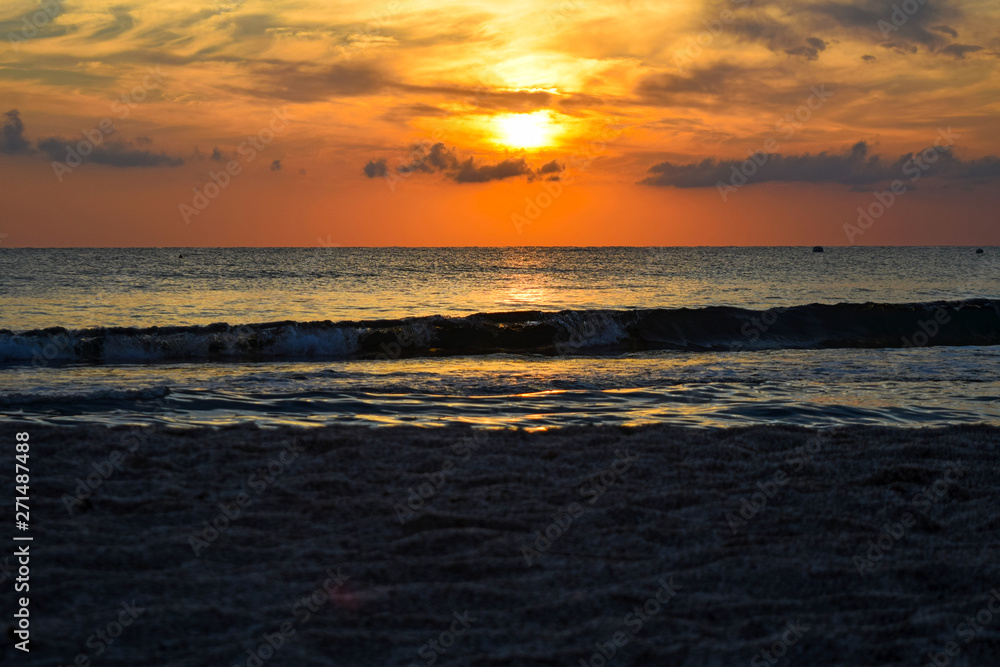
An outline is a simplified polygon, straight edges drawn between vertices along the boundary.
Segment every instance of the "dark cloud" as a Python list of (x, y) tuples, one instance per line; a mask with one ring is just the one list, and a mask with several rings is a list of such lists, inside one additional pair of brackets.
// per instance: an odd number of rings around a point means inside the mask
[[(899, 0), (866, 0), (862, 2), (846, 2), (842, 0), (830, 0), (804, 6), (803, 11), (830, 20), (837, 26), (851, 31), (854, 36), (867, 37), (877, 43), (889, 41), (899, 45), (922, 46), (932, 51), (944, 46), (946, 40), (937, 29), (960, 17), (961, 13), (953, 0), (940, 0), (934, 3), (920, 3), (912, 14), (905, 13)], [(910, 50), (905, 48), (896, 49), (905, 52)]]
[(282, 164), (280, 159), (276, 159), (271, 162), (270, 167), (270, 171), (280, 171), (282, 168)]
[(8, 154), (22, 154), (32, 152), (30, 141), (24, 135), (24, 124), (20, 117), (18, 110), (14, 109), (5, 113), (6, 120), (0, 130), (0, 152)]
[(110, 8), (109, 10), (113, 18), (112, 22), (94, 32), (88, 39), (95, 41), (102, 41), (112, 39), (133, 28), (135, 24), (135, 20), (129, 12), (129, 7), (119, 5)]
[(442, 143), (436, 143), (429, 148), (425, 145), (414, 146), (411, 150), (411, 162), (397, 168), (398, 172), (403, 174), (415, 172), (430, 173), (437, 171), (446, 171), (459, 169), (459, 158)]
[(462, 164), (460, 170), (451, 177), (458, 183), (480, 183), (495, 180), (499, 180), (522, 175), (532, 175), (533, 173), (524, 158), (513, 160), (508, 159), (493, 165), (476, 165), (471, 157)]
[(976, 45), (958, 44), (952, 44), (941, 49), (941, 53), (943, 53), (954, 56), (957, 59), (965, 59), (966, 54), (980, 51), (984, 48)]
[[(164, 153), (154, 153), (148, 149), (144, 150), (134, 148), (131, 144), (123, 142), (108, 142), (93, 148), (90, 154), (83, 157), (84, 161), (122, 168), (139, 167), (170, 167), (179, 166), (185, 162), (182, 158), (170, 156)], [(59, 161), (66, 160), (69, 148), (77, 145), (79, 141), (55, 137), (51, 137), (38, 141), (38, 148), (47, 154), (52, 160)]]
[(429, 104), (417, 103), (416, 104), (402, 105), (391, 108), (382, 116), (383, 119), (393, 122), (407, 122), (414, 118), (423, 117), (447, 117), (451, 115), (451, 112)]
[(816, 60), (821, 52), (827, 49), (827, 42), (817, 37), (803, 35), (804, 28), (792, 22), (779, 20), (762, 11), (742, 12), (734, 19), (731, 28), (734, 35), (743, 41), (759, 43), (776, 53), (783, 52), (790, 55), (803, 57), (808, 60)]
[[(410, 161), (396, 168), (396, 172), (404, 176), (415, 173), (442, 173), (457, 183), (480, 183), (520, 176), (526, 176), (532, 181), (536, 174), (524, 158), (504, 160), (494, 164), (477, 164), (473, 156), (461, 161), (457, 155), (442, 143), (418, 145), (411, 148)], [(362, 172), (369, 178), (386, 177), (390, 171), (385, 158), (368, 161)], [(546, 170), (540, 173), (554, 173), (563, 169), (555, 160), (542, 167)]]
[(275, 17), (269, 14), (259, 13), (253, 14), (244, 14), (233, 17), (231, 24), (234, 35), (241, 38), (250, 37), (261, 36), (266, 34), (268, 30), (276, 26)]
[(388, 173), (387, 159), (383, 158), (377, 158), (379, 159), (369, 161), (363, 168), (363, 173), (369, 178), (385, 177)]
[(349, 97), (376, 93), (388, 86), (388, 82), (380, 71), (368, 65), (338, 64), (322, 67), (281, 63), (279, 64), (255, 64), (254, 72), (262, 84), (250, 89), (232, 89), (260, 97), (275, 98), (296, 102), (307, 102), (320, 101), (333, 97)]
[(555, 160), (552, 161), (543, 165), (538, 171), (538, 175), (545, 175), (560, 172), (564, 170), (564, 166), (559, 163)]
[(467, 106), (490, 110), (502, 110), (518, 112), (525, 112), (550, 107), (557, 102), (560, 98), (552, 93), (534, 90), (528, 91), (492, 88), (483, 84), (473, 87), (449, 86), (425, 86), (397, 83), (393, 87), (404, 92), (441, 95), (453, 98)]
[(0, 79), (19, 81), (39, 82), (48, 85), (82, 88), (87, 87), (103, 89), (118, 82), (115, 77), (82, 71), (73, 71), (65, 69), (52, 69), (27, 66), (25, 67), (0, 67)]
[(784, 23), (763, 12), (759, 12), (752, 15), (741, 14), (733, 23), (730, 29), (735, 36), (743, 41), (759, 43), (763, 44), (773, 51), (780, 51), (791, 47), (801, 42), (802, 38), (797, 27), (790, 23)]
[[(951, 149), (929, 147), (918, 153), (909, 153), (890, 160), (871, 154), (867, 143), (859, 142), (844, 152), (795, 155), (770, 154), (763, 160), (764, 152), (757, 154), (754, 173), (746, 179), (749, 183), (786, 182), (833, 183), (859, 186), (908, 177), (917, 169), (922, 176), (936, 176), (952, 179), (986, 179), (1000, 177), (1000, 158), (989, 156), (977, 160), (965, 161), (955, 157)], [(653, 166), (648, 170), (653, 175), (641, 181), (640, 184), (683, 188), (714, 187), (721, 182), (727, 184), (744, 165), (751, 164), (749, 160), (705, 160), (699, 163), (679, 164), (664, 162)]]
[(861, 56), (862, 60), (869, 63), (874, 62), (878, 59), (876, 57), (872, 55), (867, 54)]
[(950, 26), (941, 24), (943, 25), (932, 26), (928, 29), (935, 31), (947, 34), (954, 38), (958, 38), (958, 32)]
[(914, 54), (918, 52), (918, 47), (907, 42), (897, 41), (890, 41), (881, 44), (882, 47), (896, 52), (902, 54)]
[(233, 11), (233, 7), (218, 7), (220, 8), (203, 9), (196, 12), (179, 21), (177, 25), (180, 27), (189, 27), (205, 20), (224, 13)]
[(59, 25), (55, 19), (64, 13), (63, 3), (56, 0), (46, 0), (20, 15), (15, 16), (9, 19), (0, 20), (0, 35), (4, 35), (16, 51), (21, 41), (50, 38), (68, 34), (74, 30), (73, 26)]
[(811, 37), (806, 39), (806, 45), (800, 46), (790, 49), (786, 49), (785, 52), (790, 55), (801, 56), (808, 60), (814, 60), (818, 59), (818, 55), (827, 48), (827, 44), (822, 39)]
[(672, 104), (696, 96), (718, 96), (724, 94), (731, 83), (743, 81), (744, 70), (737, 66), (725, 63), (718, 63), (707, 66), (693, 69), (687, 74), (663, 73), (650, 74), (639, 81), (635, 92), (647, 101), (660, 104)]
[[(727, 30), (739, 40), (761, 44), (772, 51), (814, 60), (829, 46), (830, 41), (809, 35), (817, 33), (841, 35), (851, 39), (886, 46), (900, 53), (915, 53), (920, 47), (937, 54), (959, 33), (948, 24), (962, 20), (963, 14), (959, 0), (912, 1), (904, 3), (899, 0), (804, 0), (795, 4), (794, 13), (780, 3), (756, 2), (738, 12)], [(776, 7), (786, 11), (775, 12)]]

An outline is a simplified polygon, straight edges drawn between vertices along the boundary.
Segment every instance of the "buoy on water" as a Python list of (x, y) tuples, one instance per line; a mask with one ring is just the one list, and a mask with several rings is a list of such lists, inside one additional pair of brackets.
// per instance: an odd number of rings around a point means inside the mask
[(977, 253), (975, 254), (983, 254), (984, 252), (985, 251), (981, 248), (977, 248), (975, 252)]
[(821, 246), (816, 246), (812, 249), (814, 253), (820, 253), (824, 252), (824, 248)]

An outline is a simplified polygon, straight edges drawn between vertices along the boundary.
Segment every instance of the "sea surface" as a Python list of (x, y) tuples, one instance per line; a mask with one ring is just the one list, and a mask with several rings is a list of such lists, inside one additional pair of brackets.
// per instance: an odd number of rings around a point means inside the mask
[(255, 423), (266, 426), (347, 423), (436, 426), (452, 423), (543, 429), (570, 425), (667, 423), (708, 427), (781, 422), (802, 425), (873, 424), (913, 426), (1000, 422), (1000, 249), (902, 247), (758, 248), (524, 248), (376, 249), (323, 247), (286, 249), (0, 249), (0, 419), (48, 423), (158, 424), (182, 427)]

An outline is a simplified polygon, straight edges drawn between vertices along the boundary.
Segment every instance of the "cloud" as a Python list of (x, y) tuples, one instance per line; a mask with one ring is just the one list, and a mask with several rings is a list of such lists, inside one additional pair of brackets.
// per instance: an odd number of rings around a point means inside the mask
[(241, 38), (260, 36), (266, 35), (268, 30), (276, 26), (276, 18), (269, 14), (259, 13), (253, 13), (234, 16), (231, 22), (234, 36)]
[(113, 18), (111, 23), (94, 32), (88, 39), (92, 41), (100, 41), (113, 39), (134, 27), (135, 21), (129, 12), (128, 7), (119, 5), (110, 8), (109, 10)]
[[(122, 168), (141, 167), (174, 167), (185, 163), (182, 158), (170, 156), (164, 153), (154, 153), (148, 149), (142, 150), (133, 148), (130, 144), (123, 142), (109, 142), (102, 145), (96, 146), (89, 155), (83, 156), (85, 161), (100, 164)], [(49, 156), (52, 160), (59, 161), (65, 160), (68, 154), (68, 149), (78, 141), (56, 137), (51, 137), (38, 141), (38, 148)]]
[(362, 170), (365, 175), (369, 178), (385, 177), (388, 173), (387, 159), (383, 158), (377, 158), (379, 159), (371, 160), (365, 164)]
[(943, 25), (932, 26), (928, 29), (935, 31), (944, 33), (949, 35), (954, 38), (958, 38), (958, 32), (953, 28), (947, 25)]
[(984, 48), (976, 45), (956, 44), (952, 44), (941, 49), (941, 53), (952, 55), (957, 59), (964, 59), (966, 54), (980, 51)]
[(32, 152), (30, 141), (24, 137), (24, 125), (20, 117), (18, 110), (14, 109), (5, 113), (6, 119), (0, 131), (0, 152), (8, 154), (22, 154)]
[(476, 165), (471, 157), (463, 163), (458, 173), (453, 175), (453, 179), (458, 183), (480, 183), (495, 180), (499, 180), (522, 175), (529, 175), (534, 174), (524, 158), (514, 160), (508, 159), (493, 165)]
[(47, 0), (29, 9), (26, 13), (4, 20), (0, 20), (0, 34), (5, 35), (13, 48), (17, 50), (21, 41), (41, 39), (63, 36), (74, 30), (73, 26), (57, 24), (55, 19), (66, 12), (63, 3), (56, 0)]
[(324, 67), (309, 66), (283, 63), (284, 64), (258, 64), (253, 72), (263, 85), (249, 89), (235, 89), (241, 92), (246, 92), (260, 97), (275, 98), (297, 102), (309, 102), (326, 100), (331, 97), (348, 97), (375, 94), (390, 84), (380, 71), (368, 65), (352, 65), (336, 64)]
[(415, 172), (432, 173), (436, 171), (446, 171), (459, 169), (459, 158), (442, 143), (436, 143), (428, 150), (425, 145), (414, 146), (411, 152), (411, 163), (398, 167), (397, 171), (404, 174)]
[[(415, 173), (442, 173), (456, 183), (480, 183), (520, 176), (526, 176), (531, 180), (537, 175), (524, 158), (504, 160), (494, 164), (477, 164), (473, 157), (462, 160), (442, 143), (437, 143), (432, 145), (423, 144), (412, 147), (410, 154), (410, 161), (397, 167), (396, 172), (404, 176)], [(368, 161), (361, 171), (369, 178), (386, 177), (390, 172), (385, 157)], [(556, 173), (564, 168), (554, 160), (541, 168), (545, 174)]]
[(931, 53), (939, 53), (958, 32), (951, 25), (962, 22), (965, 15), (960, 0), (915, 1), (905, 3), (895, 0), (799, 0), (792, 9), (779, 2), (756, 2), (738, 12), (727, 30), (739, 40), (761, 44), (773, 52), (802, 57), (807, 60), (816, 60), (821, 52), (829, 47), (830, 40), (809, 36), (817, 32), (869, 44), (878, 44), (904, 54), (916, 53), (920, 47)]
[(877, 43), (889, 41), (897, 45), (897, 50), (910, 51), (905, 47), (923, 46), (932, 51), (944, 45), (946, 40), (941, 33), (949, 31), (939, 29), (948, 27), (945, 22), (961, 18), (962, 13), (952, 0), (940, 0), (934, 3), (920, 3), (914, 13), (907, 13), (901, 7), (899, 0), (867, 0), (862, 3), (831, 0), (808, 5), (802, 9), (814, 16), (827, 19), (840, 28), (849, 30), (855, 38), (867, 38)]
[(861, 56), (862, 60), (863, 60), (868, 63), (874, 62), (878, 59), (874, 56), (869, 54), (866, 54)]
[(640, 80), (636, 88), (636, 93), (647, 102), (661, 104), (673, 104), (692, 97), (723, 95), (732, 82), (742, 82), (745, 74), (743, 68), (727, 63), (717, 63), (708, 66), (692, 69), (689, 74), (659, 73), (649, 74)]
[(455, 99), (465, 105), (481, 109), (526, 112), (550, 107), (557, 102), (561, 102), (569, 97), (564, 98), (542, 90), (525, 90), (494, 88), (481, 83), (477, 87), (437, 85), (433, 86), (393, 83), (393, 87), (403, 92), (421, 94), (439, 95)]
[(552, 161), (543, 165), (538, 171), (539, 175), (545, 175), (554, 173), (558, 173), (564, 170), (564, 166), (559, 163), (555, 160)]
[(754, 162), (755, 172), (747, 179), (749, 183), (786, 182), (833, 183), (860, 186), (911, 176), (917, 168), (922, 176), (938, 176), (951, 179), (986, 179), (1000, 177), (1000, 158), (993, 156), (967, 161), (955, 157), (951, 149), (929, 147), (915, 154), (909, 153), (890, 160), (869, 153), (868, 143), (861, 141), (844, 152), (794, 155), (770, 154), (758, 153), (747, 160), (719, 160), (707, 159), (699, 163), (681, 164), (665, 162), (654, 165), (648, 170), (652, 174), (639, 184), (684, 188), (713, 187), (721, 183), (727, 183), (746, 164)]
[(790, 55), (802, 56), (807, 60), (818, 60), (818, 54), (827, 48), (827, 44), (822, 39), (811, 37), (806, 39), (807, 44), (803, 46), (799, 46), (791, 49), (786, 49), (785, 52)]
[(221, 7), (217, 8), (202, 9), (187, 16), (176, 24), (180, 27), (189, 27), (195, 24), (221, 14), (234, 11), (234, 7)]
[(418, 117), (447, 117), (451, 115), (451, 112), (433, 105), (421, 103), (402, 105), (391, 108), (381, 118), (393, 122), (407, 122)]
[(733, 34), (743, 41), (761, 43), (773, 51), (785, 50), (802, 41), (798, 28), (792, 24), (780, 21), (767, 14), (760, 13), (753, 15), (742, 15), (735, 19), (731, 27)]

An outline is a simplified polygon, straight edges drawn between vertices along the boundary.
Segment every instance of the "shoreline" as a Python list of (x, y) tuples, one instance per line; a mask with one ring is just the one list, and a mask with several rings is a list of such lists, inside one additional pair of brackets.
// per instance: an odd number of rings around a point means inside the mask
[[(989, 605), (999, 584), (1000, 427), (984, 425), (921, 428), (756, 426), (715, 429), (666, 426), (570, 427), (544, 432), (369, 427), (170, 429), (6, 425), (5, 433), (27, 430), (32, 436), (32, 549), (32, 664), (71, 664), (78, 654), (100, 664), (253, 665), (486, 664), (597, 665), (770, 663), (763, 651), (789, 665), (926, 664), (938, 652), (954, 663), (986, 664), (1000, 652), (1000, 620), (959, 627)], [(142, 609), (112, 642), (91, 638), (125, 611)], [(13, 610), (14, 592), (4, 584), (3, 605)], [(8, 636), (0, 655), (17, 655)]]

